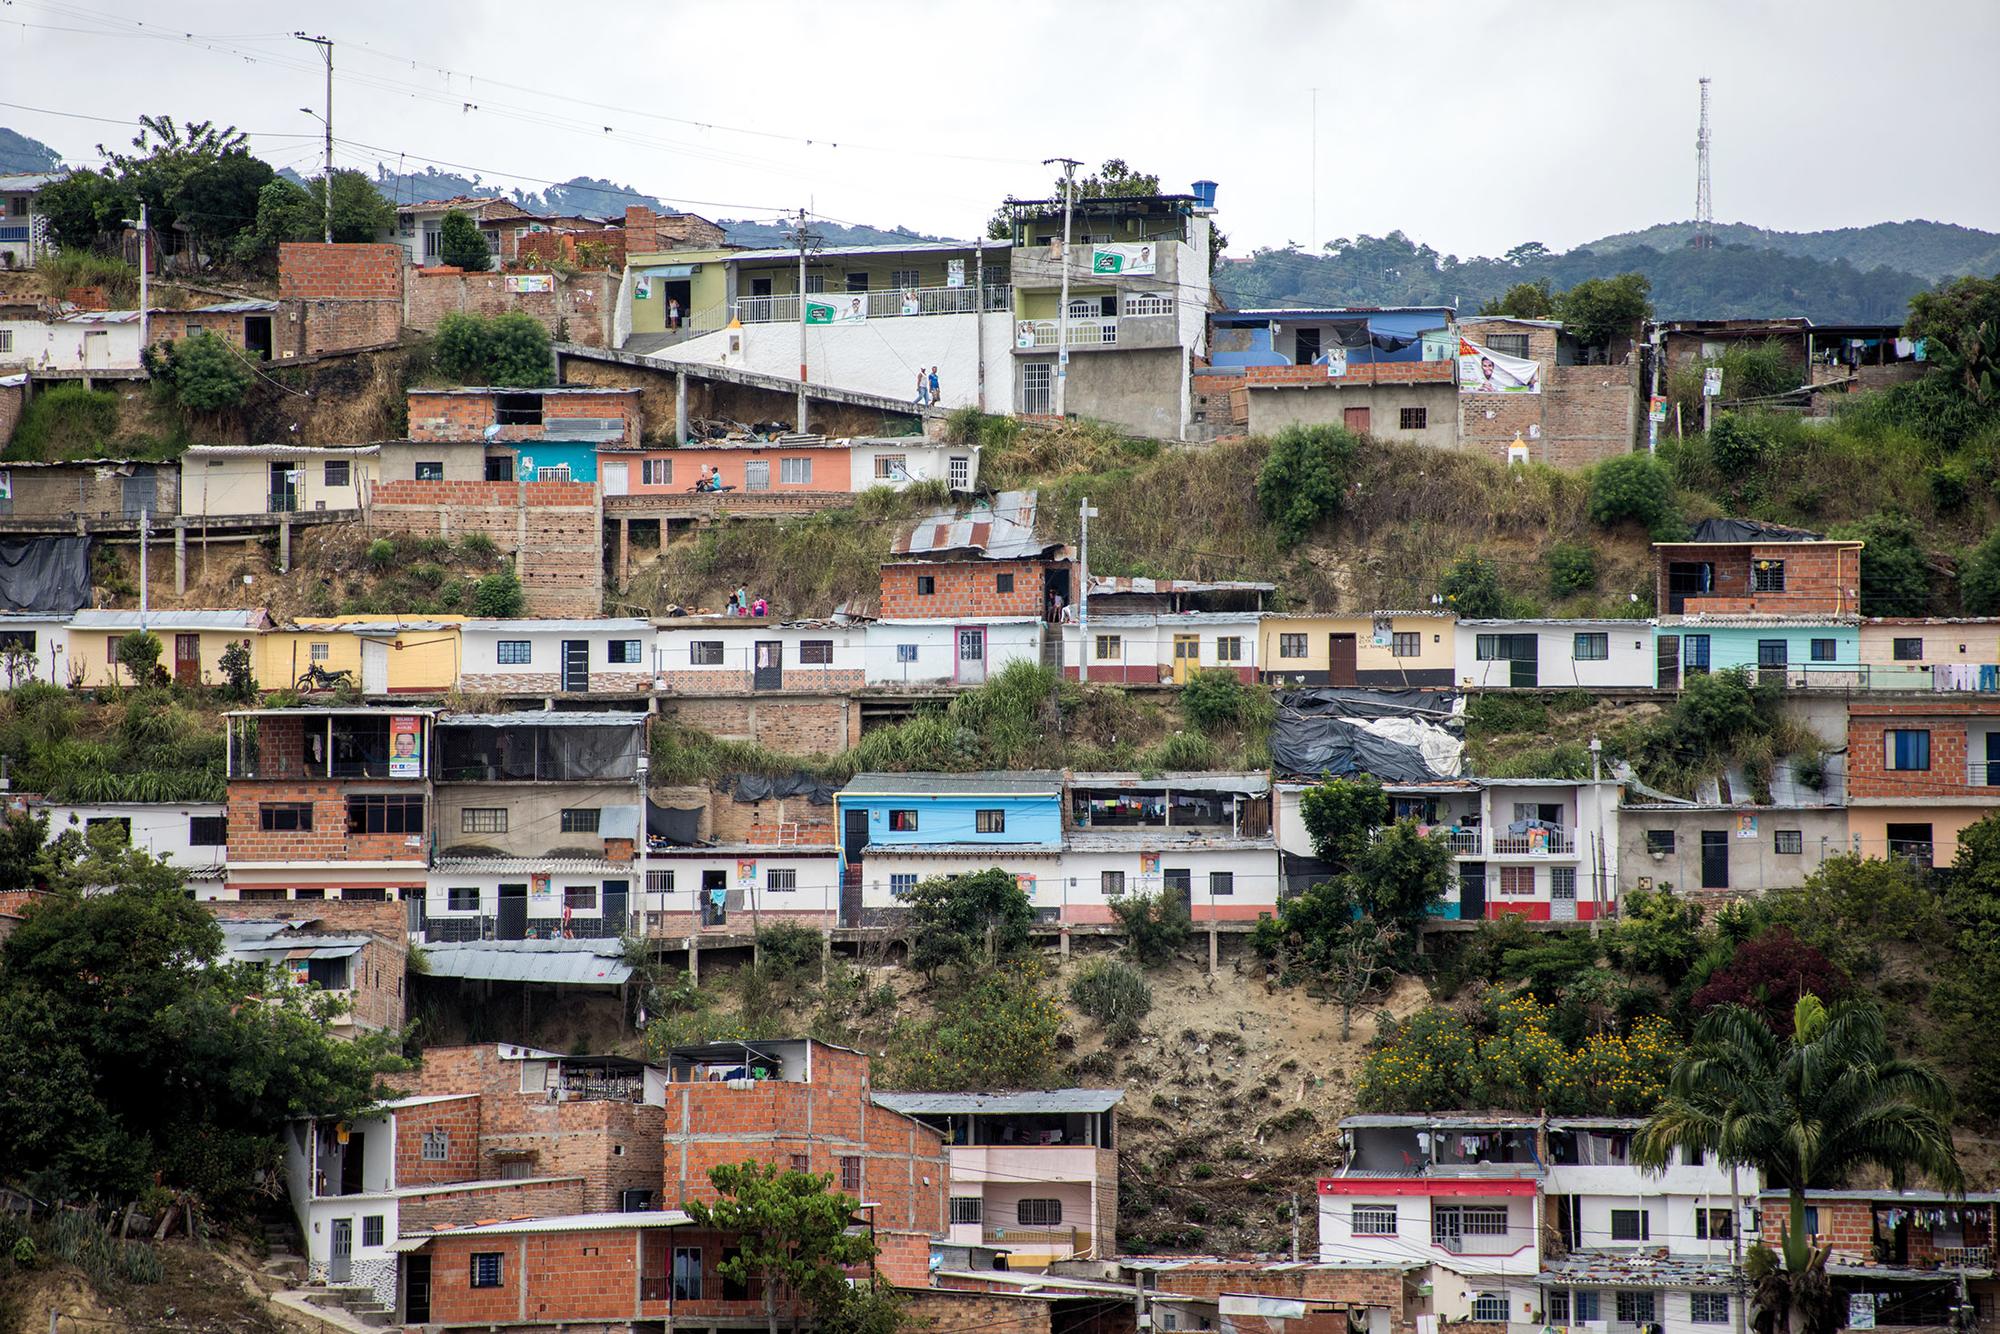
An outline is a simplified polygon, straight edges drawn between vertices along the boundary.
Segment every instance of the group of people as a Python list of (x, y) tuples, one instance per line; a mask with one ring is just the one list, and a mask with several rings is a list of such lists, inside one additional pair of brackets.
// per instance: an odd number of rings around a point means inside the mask
[(916, 395), (915, 402), (918, 406), (941, 404), (939, 371), (935, 365), (926, 372), (920, 366), (917, 371)]
[(734, 616), (767, 617), (769, 609), (768, 601), (760, 596), (753, 600), (749, 596), (746, 586), (741, 586), (731, 595), (726, 614)]

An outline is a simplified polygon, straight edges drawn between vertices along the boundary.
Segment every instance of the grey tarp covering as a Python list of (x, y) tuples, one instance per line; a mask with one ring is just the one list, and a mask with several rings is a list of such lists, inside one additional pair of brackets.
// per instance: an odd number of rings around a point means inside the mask
[(831, 805), (837, 785), (801, 771), (792, 774), (777, 777), (749, 774), (732, 775), (723, 780), (722, 787), (733, 792), (734, 800), (741, 803), (751, 803), (775, 797), (808, 796), (811, 805)]
[(90, 590), (89, 537), (67, 536), (0, 540), (0, 610), (19, 612), (51, 612), (69, 615), (88, 603)]
[(439, 777), (448, 781), (627, 781), (636, 777), (642, 730), (634, 725), (580, 725), (553, 727), (524, 723), (517, 727), (454, 725), (444, 721), (438, 725)]
[(679, 808), (662, 806), (649, 800), (647, 804), (647, 832), (650, 837), (662, 838), (676, 845), (693, 845), (699, 842), (701, 808)]
[(1434, 773), (1418, 749), (1378, 737), (1356, 722), (1335, 718), (1281, 712), (1269, 746), (1275, 771), (1299, 777), (1349, 777), (1365, 773), (1387, 782), (1427, 782), (1454, 776)]
[(1697, 523), (1691, 540), (1695, 543), (1707, 544), (1823, 541), (1820, 534), (1797, 528), (1737, 518), (1711, 518)]
[(1281, 714), (1294, 713), (1301, 716), (1364, 719), (1413, 716), (1434, 718), (1441, 721), (1456, 713), (1457, 695), (1454, 691), (1411, 688), (1397, 689), (1373, 689), (1350, 687), (1312, 687), (1278, 692), (1277, 701)]

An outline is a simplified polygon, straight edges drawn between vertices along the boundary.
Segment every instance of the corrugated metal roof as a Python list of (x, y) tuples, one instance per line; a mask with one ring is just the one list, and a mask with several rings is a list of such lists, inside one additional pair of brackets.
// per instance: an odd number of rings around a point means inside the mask
[[(223, 314), (275, 312), (278, 308), (277, 301), (266, 299), (242, 299), (236, 301), (212, 304), (177, 313)], [(167, 311), (161, 313), (172, 314), (177, 312)]]
[(463, 624), (465, 630), (486, 633), (517, 632), (529, 633), (540, 632), (583, 633), (643, 632), (653, 627), (651, 621), (641, 618), (535, 619), (528, 618), (495, 619), (467, 619)]
[[(144, 618), (147, 628), (245, 630), (260, 629), (269, 625), (268, 614), (260, 609), (219, 609), (215, 610), (170, 610), (149, 612)], [(141, 613), (135, 610), (80, 610), (70, 619), (72, 629), (117, 629), (136, 630), (141, 627)]]
[(1340, 1118), (1338, 1125), (1342, 1128), (1401, 1128), (1420, 1129), (1433, 1128), (1477, 1130), (1481, 1128), (1516, 1128), (1531, 1129), (1540, 1125), (1540, 1119), (1534, 1115), (1499, 1112), (1442, 1111), (1433, 1113), (1401, 1114), (1355, 1114)]
[(1123, 1089), (1094, 1089), (1070, 1088), (1006, 1093), (943, 1093), (876, 1091), (873, 1099), (878, 1105), (907, 1115), (988, 1113), (995, 1114), (1096, 1113), (1109, 1110), (1125, 1099)]
[(380, 446), (376, 444), (340, 446), (302, 446), (269, 443), (250, 445), (195, 445), (185, 451), (184, 458), (254, 458), (327, 457), (348, 458), (380, 455)]
[[(1127, 627), (1171, 625), (1238, 624), (1255, 624), (1261, 620), (1262, 613), (1247, 610), (1238, 612), (1193, 611), (1119, 612), (1093, 612), (1090, 617), (1091, 626), (1108, 625)], [(1071, 608), (1065, 608), (1063, 625), (1067, 628), (1078, 623), (1071, 615)]]
[(431, 975), (483, 980), (616, 986), (630, 979), (631, 971), (618, 944), (592, 940), (551, 940), (543, 941), (488, 941), (425, 945)]
[(864, 773), (856, 775), (836, 794), (842, 796), (965, 795), (1003, 794), (1037, 795), (1058, 792), (1063, 784), (1060, 772), (1044, 770), (1017, 771), (981, 771), (961, 773), (914, 772), (910, 773)]
[[(1006, 251), (1013, 248), (1011, 240), (983, 239), (979, 241), (916, 241), (900, 244), (841, 246), (814, 248), (809, 253), (814, 260), (847, 257), (879, 257), (905, 253), (924, 254), (971, 252), (980, 249)], [(747, 262), (762, 263), (789, 260), (795, 263), (800, 253), (795, 249), (759, 249), (735, 252), (718, 261), (704, 261), (742, 264)]]
[(33, 191), (65, 177), (67, 172), (59, 171), (46, 173), (20, 173), (0, 174), (0, 191)]
[(1272, 836), (1233, 835), (1225, 831), (1201, 832), (1177, 828), (1120, 829), (1114, 831), (1078, 830), (1069, 834), (1065, 845), (1071, 850), (1082, 852), (1225, 850), (1250, 850), (1271, 849), (1276, 845)]
[(900, 844), (872, 843), (866, 853), (871, 862), (901, 855), (969, 858), (990, 860), (1002, 856), (1059, 856), (1063, 848), (1058, 843), (1028, 843), (1014, 844), (977, 842), (942, 844)]
[(1206, 581), (1159, 579), (1123, 576), (1094, 576), (1090, 581), (1091, 595), (1196, 593), (1217, 592), (1273, 592), (1277, 588), (1274, 583), (1254, 581)]
[(591, 712), (570, 712), (539, 710), (529, 710), (517, 713), (493, 714), (439, 714), (437, 720), (438, 726), (469, 726), (492, 727), (641, 726), (645, 721), (645, 713)]
[(1564, 1258), (1547, 1261), (1537, 1279), (1540, 1283), (1579, 1287), (1611, 1286), (1626, 1287), (1638, 1285), (1672, 1288), (1732, 1289), (1737, 1281), (1734, 1268), (1728, 1261), (1661, 1255), (1651, 1252), (1611, 1251), (1577, 1251)]
[(989, 505), (977, 505), (961, 513), (956, 509), (940, 511), (919, 520), (910, 533), (899, 538), (892, 550), (897, 555), (941, 556), (951, 554), (998, 560), (1038, 558), (1063, 549), (1061, 544), (1038, 540), (1035, 534), (1038, 494), (1033, 491), (1010, 491), (997, 494)]
[[(640, 1212), (607, 1212), (520, 1219), (458, 1227), (441, 1227), (428, 1236), (489, 1236), (564, 1232), (677, 1227), (687, 1225), (690, 1220), (687, 1214), (678, 1210)], [(417, 1240), (418, 1236), (413, 1236), (404, 1240)]]
[(434, 873), (455, 874), (518, 874), (547, 873), (553, 875), (601, 876), (630, 878), (636, 870), (635, 863), (586, 858), (514, 858), (448, 854), (434, 857), (431, 868)]
[(1073, 772), (1068, 779), (1071, 788), (1129, 788), (1143, 790), (1238, 792), (1260, 794), (1271, 790), (1268, 772), (1253, 772), (1169, 772), (1147, 775), (1131, 772)]

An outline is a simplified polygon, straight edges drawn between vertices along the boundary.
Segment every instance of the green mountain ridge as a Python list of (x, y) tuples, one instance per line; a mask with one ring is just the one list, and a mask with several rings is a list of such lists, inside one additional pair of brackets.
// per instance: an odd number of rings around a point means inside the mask
[[(1912, 273), (1933, 281), (1969, 274), (1988, 275), (2000, 270), (2000, 234), (1949, 223), (1917, 219), (1809, 232), (1785, 232), (1742, 223), (1718, 224), (1713, 231), (1722, 245), (1746, 245), (1827, 261), (1845, 260), (1862, 269), (1886, 267)], [(1644, 247), (1664, 252), (1685, 247), (1694, 236), (1693, 222), (1662, 223), (1645, 229), (1608, 236), (1577, 248), (1598, 252)]]

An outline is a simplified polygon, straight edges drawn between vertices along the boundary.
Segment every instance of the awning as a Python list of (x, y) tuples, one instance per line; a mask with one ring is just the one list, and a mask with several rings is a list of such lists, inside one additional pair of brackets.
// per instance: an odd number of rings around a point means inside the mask
[(701, 263), (685, 263), (654, 266), (635, 266), (636, 273), (652, 277), (669, 279), (690, 277), (701, 269)]

